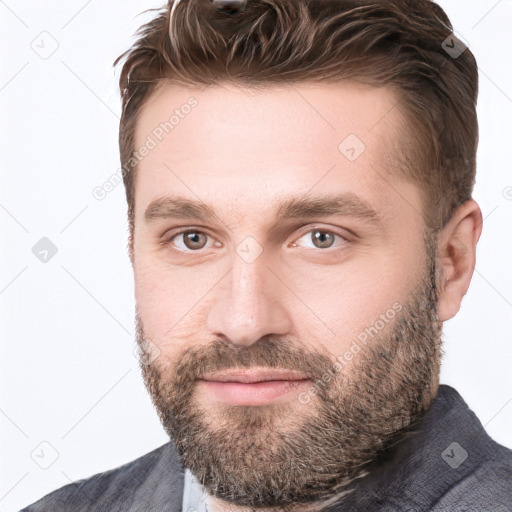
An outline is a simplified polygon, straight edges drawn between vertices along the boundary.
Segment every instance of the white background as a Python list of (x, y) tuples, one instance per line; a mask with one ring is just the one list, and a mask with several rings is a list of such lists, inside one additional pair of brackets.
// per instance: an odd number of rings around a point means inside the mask
[[(161, 6), (162, 2), (126, 0), (117, 2), (49, 0), (45, 2), (0, 0), (0, 40), (3, 64), (0, 73), (2, 187), (0, 193), (1, 264), (0, 269), (0, 302), (2, 310), (0, 369), (0, 427), (1, 435), (0, 512), (15, 511), (66, 483), (127, 463), (168, 441), (143, 385), (134, 354), (134, 307), (132, 274), (126, 250), (127, 228), (124, 189), (121, 183), (100, 202), (91, 193), (119, 169), (117, 140), (120, 103), (112, 62), (132, 43), (134, 32), (152, 13), (138, 16), (144, 9)], [(512, 192), (512, 78), (511, 1), (441, 0), (457, 31), (469, 44), (480, 67), (479, 119), (481, 133), (475, 199), (480, 203), (485, 219), (473, 280), (458, 315), (445, 324), (445, 354), (441, 382), (455, 386), (495, 440), (512, 448), (512, 268), (512, 200), (506, 198), (506, 191)], [(47, 264), (37, 260), (31, 249), (42, 237), (48, 237), (59, 250)], [(43, 53), (59, 46), (51, 56)]]

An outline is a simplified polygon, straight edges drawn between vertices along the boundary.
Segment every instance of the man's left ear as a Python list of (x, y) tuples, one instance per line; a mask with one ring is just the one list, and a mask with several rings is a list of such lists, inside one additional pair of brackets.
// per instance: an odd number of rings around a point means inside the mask
[(441, 280), (439, 284), (438, 315), (439, 320), (443, 322), (455, 316), (459, 310), (463, 298), (469, 287), (476, 263), (476, 247), (482, 231), (483, 218), (480, 207), (471, 197), (457, 208), (448, 222), (439, 234), (438, 243), (438, 264), (442, 270)]

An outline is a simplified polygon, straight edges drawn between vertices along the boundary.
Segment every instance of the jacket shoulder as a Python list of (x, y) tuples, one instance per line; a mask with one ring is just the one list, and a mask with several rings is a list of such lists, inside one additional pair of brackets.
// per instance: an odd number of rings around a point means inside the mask
[(512, 512), (512, 450), (496, 443), (494, 456), (480, 465), (470, 474), (458, 482), (443, 496), (432, 510), (436, 512), (467, 512), (477, 510), (491, 510), (495, 512)]
[[(141, 510), (137, 507), (141, 504), (149, 506), (159, 500), (168, 500), (170, 495), (177, 504), (182, 498), (183, 467), (175, 449), (169, 442), (137, 459), (121, 466), (66, 485), (50, 493), (34, 503), (24, 508), (19, 512), (56, 512), (60, 511), (73, 512), (103, 511), (107, 512)], [(166, 492), (169, 496), (164, 496)]]
[[(512, 450), (500, 444), (490, 437), (481, 423), (459, 394), (451, 387), (443, 385), (443, 392), (449, 404), (456, 406), (451, 410), (459, 414), (451, 416), (453, 426), (451, 433), (451, 439), (463, 438), (461, 442), (465, 447), (465, 459), (460, 461), (460, 466), (444, 467), (452, 476), (450, 485), (433, 507), (431, 511), (440, 512), (461, 512), (479, 510), (491, 510), (497, 512), (512, 512)], [(449, 430), (445, 424), (442, 431)]]

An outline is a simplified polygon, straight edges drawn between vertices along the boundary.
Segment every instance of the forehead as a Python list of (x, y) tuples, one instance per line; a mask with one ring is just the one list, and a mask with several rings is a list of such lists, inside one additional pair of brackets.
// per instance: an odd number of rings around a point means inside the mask
[(404, 131), (404, 121), (395, 92), (386, 88), (375, 88), (349, 83), (303, 83), (245, 89), (228, 84), (212, 85), (200, 88), (166, 84), (162, 85), (147, 101), (140, 113), (135, 132), (135, 151), (146, 146), (150, 148), (138, 164), (136, 182), (136, 217), (143, 218), (144, 208), (157, 198), (170, 193), (230, 206), (233, 212), (243, 212), (244, 208), (273, 203), (283, 196), (302, 195), (306, 193), (347, 192), (362, 195), (379, 210), (388, 209), (400, 195), (396, 187), (408, 187), (407, 193), (416, 195), (415, 186), (398, 181), (394, 156), (398, 150)]

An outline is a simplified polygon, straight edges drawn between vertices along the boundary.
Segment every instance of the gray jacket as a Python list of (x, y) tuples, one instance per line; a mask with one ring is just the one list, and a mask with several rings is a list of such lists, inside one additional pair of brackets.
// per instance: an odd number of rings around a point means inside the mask
[[(474, 511), (512, 512), (512, 451), (494, 441), (488, 436), (480, 422), (455, 389), (447, 385), (440, 385), (437, 395), (418, 428), (411, 432), (405, 440), (382, 456), (366, 477), (357, 480), (357, 488), (334, 505), (330, 505), (329, 511), (358, 512), (451, 512)], [(127, 464), (62, 487), (20, 512), (182, 512), (184, 467), (174, 445), (170, 442)]]

